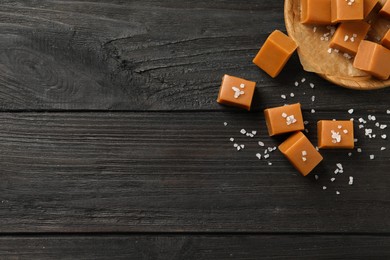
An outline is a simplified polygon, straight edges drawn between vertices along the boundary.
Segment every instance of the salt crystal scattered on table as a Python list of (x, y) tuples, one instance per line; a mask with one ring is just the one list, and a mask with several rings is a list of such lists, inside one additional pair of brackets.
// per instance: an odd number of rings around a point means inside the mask
[(226, 122), (224, 122), (224, 126), (227, 126), (229, 124)]
[(361, 148), (357, 148), (357, 152), (360, 153), (362, 152), (362, 149)]
[(246, 130), (245, 129), (241, 129), (240, 133), (242, 134), (246, 134)]
[(371, 154), (370, 156), (370, 160), (374, 160), (375, 159), (375, 155)]
[(323, 190), (326, 190), (328, 188), (325, 186), (323, 186)]
[(387, 150), (386, 149), (386, 147), (381, 147), (381, 151)]
[(306, 78), (302, 78), (301, 81), (303, 84), (306, 80)]
[(296, 86), (300, 85), (299, 84), (296, 80), (295, 85)]
[(349, 114), (353, 114), (354, 113), (354, 109), (349, 109), (348, 112)]
[(333, 182), (335, 181), (335, 178), (332, 178), (330, 179), (332, 183)]
[(290, 97), (294, 97), (296, 95), (294, 93), (290, 93)]
[(261, 158), (261, 154), (259, 153), (257, 153), (256, 156), (260, 161)]
[(320, 176), (316, 175), (314, 176), (317, 181), (319, 178), (319, 177)]
[(312, 89), (316, 86), (312, 83), (309, 84)]
[(340, 192), (338, 191), (335, 192), (337, 193), (335, 194), (340, 195)]
[(234, 138), (230, 138), (230, 141), (233, 142), (234, 142)]
[(383, 139), (387, 139), (387, 135), (386, 134), (382, 134), (384, 135), (381, 135), (382, 140)]
[(354, 179), (352, 176), (349, 176), (349, 184), (348, 182), (349, 185), (353, 185)]
[(286, 99), (287, 98), (286, 95), (282, 94), (281, 97), (282, 99)]
[(316, 112), (315, 109), (311, 109), (311, 113), (315, 113)]
[(258, 145), (263, 147), (264, 145), (264, 143), (260, 141), (259, 140)]

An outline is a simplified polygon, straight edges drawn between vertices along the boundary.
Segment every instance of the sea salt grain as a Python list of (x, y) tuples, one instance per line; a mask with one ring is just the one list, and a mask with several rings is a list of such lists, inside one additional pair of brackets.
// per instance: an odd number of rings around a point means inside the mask
[(261, 154), (259, 153), (257, 153), (256, 156), (260, 161), (261, 158)]
[(381, 147), (381, 151), (387, 150), (386, 149), (386, 147)]
[(375, 155), (370, 155), (370, 160), (374, 160), (375, 159)]
[(316, 112), (315, 109), (311, 109), (311, 113), (315, 113)]
[(282, 100), (283, 99), (286, 99), (287, 98), (286, 95), (282, 94), (284, 95), (281, 95)]
[(294, 83), (296, 87), (297, 85), (298, 87), (299, 83), (297, 81)]
[(230, 141), (233, 142), (234, 142), (234, 138), (230, 138)]
[(353, 185), (354, 179), (351, 175), (349, 178), (349, 183), (347, 184), (352, 185)]
[(258, 143), (259, 146), (264, 147), (264, 143), (260, 141)]
[(335, 194), (340, 195), (340, 192), (338, 191), (335, 192), (337, 193)]
[(386, 138), (387, 140), (387, 136), (388, 135), (385, 134), (381, 135), (381, 138), (385, 140)]
[(241, 129), (240, 132), (242, 134), (246, 134), (246, 130), (245, 129)]
[(353, 114), (354, 113), (354, 109), (349, 109), (348, 112), (349, 114)]
[(309, 84), (312, 89), (316, 86), (312, 83)]
[(323, 186), (323, 190), (326, 190), (328, 188), (325, 186)]
[(224, 122), (224, 126), (227, 126), (229, 124), (226, 122)]

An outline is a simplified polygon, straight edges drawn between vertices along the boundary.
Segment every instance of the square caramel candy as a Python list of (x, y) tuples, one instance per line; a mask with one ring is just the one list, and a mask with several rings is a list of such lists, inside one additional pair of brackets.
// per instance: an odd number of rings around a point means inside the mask
[(378, 4), (379, 0), (364, 0), (364, 18), (366, 18), (371, 12), (377, 4)]
[(265, 117), (266, 123), (268, 130), (269, 136), (273, 136), (287, 133), (291, 132), (300, 131), (304, 129), (304, 125), (302, 113), (301, 106), (298, 102), (297, 104), (288, 105), (264, 110)]
[(284, 154), (293, 166), (304, 176), (308, 175), (323, 159), (321, 155), (312, 144), (305, 135), (301, 132), (296, 132), (278, 147), (280, 151)]
[(353, 22), (349, 22), (341, 23), (338, 27), (335, 33), (330, 42), (329, 47), (331, 48), (341, 50), (339, 51), (353, 55), (357, 53), (360, 42), (364, 40), (370, 28), (369, 24), (363, 21), (355, 21)]
[(239, 107), (245, 109), (249, 111), (250, 110), (255, 88), (256, 83), (251, 81), (227, 75), (224, 75), (222, 83), (217, 100), (218, 103), (233, 106)]
[(304, 24), (317, 24), (322, 25), (320, 24), (328, 25), (332, 23), (331, 20), (331, 0), (301, 0), (301, 23)]
[(322, 120), (317, 123), (318, 143), (318, 147), (321, 149), (354, 149), (354, 134), (353, 121), (349, 120), (345, 121)]
[(388, 49), (390, 49), (390, 28), (382, 39), (381, 42), (382, 45)]
[(380, 15), (381, 15), (386, 18), (390, 19), (390, 1), (388, 0), (386, 2), (380, 11), (379, 10)]
[(279, 75), (281, 71), (298, 46), (292, 39), (280, 31), (275, 30), (267, 39), (254, 59), (253, 63), (263, 70), (272, 77), (274, 78)]
[(331, 11), (332, 23), (342, 22), (349, 21), (363, 20), (364, 16), (364, 0), (331, 0)]
[(387, 80), (390, 75), (390, 50), (386, 48), (379, 44), (364, 40), (360, 43), (353, 65), (353, 66), (358, 69), (362, 70), (370, 74), (379, 79), (383, 80)]

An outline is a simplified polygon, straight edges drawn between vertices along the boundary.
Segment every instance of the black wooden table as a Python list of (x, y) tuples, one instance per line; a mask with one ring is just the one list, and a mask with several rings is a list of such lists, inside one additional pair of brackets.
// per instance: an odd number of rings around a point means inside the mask
[[(284, 30), (283, 0), (219, 0), (215, 1), (163, 0), (106, 0), (72, 1), (50, 0), (2, 0), (0, 12), (0, 234), (0, 259), (252, 259), (275, 258), (316, 259), (326, 258), (363, 259), (390, 259), (390, 148), (388, 139), (382, 139), (381, 135), (390, 133), (390, 88), (371, 92), (362, 92), (339, 88), (304, 70), (295, 54), (278, 79), (271, 79), (250, 62), (266, 38), (275, 29)], [(316, 143), (316, 120), (355, 118), (357, 145), (362, 151), (323, 151), (324, 161), (308, 178), (301, 177), (278, 151), (273, 152), (268, 160), (258, 160), (255, 155), (268, 147), (278, 146), (283, 138), (268, 138), (262, 112), (264, 108), (301, 101), (310, 139)], [(221, 106), (215, 102), (222, 77), (225, 73), (255, 81), (257, 85), (252, 112)], [(241, 129), (258, 131), (254, 139), (241, 135)], [(237, 153), (229, 138), (245, 145), (245, 149)], [(372, 128), (378, 137), (371, 139), (364, 135), (366, 128)], [(344, 173), (335, 175), (336, 163), (343, 163)], [(360, 129), (358, 119), (362, 117), (368, 122)], [(374, 125), (378, 122), (389, 127), (382, 130)], [(349, 185), (349, 176), (354, 178), (354, 185)], [(368, 120), (368, 115), (374, 115), (377, 120)], [(265, 142), (264, 148), (258, 145), (258, 141)]]

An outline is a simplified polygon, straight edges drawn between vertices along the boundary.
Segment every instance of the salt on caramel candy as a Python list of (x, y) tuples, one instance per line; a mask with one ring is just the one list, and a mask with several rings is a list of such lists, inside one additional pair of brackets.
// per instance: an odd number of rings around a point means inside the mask
[(377, 4), (378, 4), (379, 0), (364, 0), (364, 18), (366, 18), (371, 12)]
[(388, 0), (386, 2), (380, 11), (379, 10), (380, 15), (384, 16), (386, 18), (390, 19), (390, 1)]
[(354, 134), (353, 121), (348, 120), (344, 121), (322, 120), (317, 122), (318, 146), (321, 149), (354, 149)]
[(331, 0), (331, 11), (332, 23), (342, 22), (349, 21), (363, 20), (364, 16), (364, 0)]
[(265, 118), (269, 136), (273, 136), (281, 134), (303, 130), (304, 128), (303, 116), (302, 115), (301, 106), (298, 102), (297, 104), (288, 105), (279, 107), (266, 109), (264, 110)]
[(381, 42), (382, 45), (388, 49), (390, 49), (390, 28), (382, 39)]
[(330, 42), (329, 47), (331, 48), (341, 50), (339, 51), (353, 55), (357, 53), (360, 42), (365, 38), (370, 28), (369, 24), (363, 21), (356, 21), (350, 22), (341, 23), (338, 27)]
[(222, 83), (217, 100), (218, 103), (233, 106), (239, 107), (245, 109), (249, 111), (250, 110), (255, 88), (256, 84), (255, 82), (250, 81), (236, 77), (231, 76), (227, 75), (224, 75)]
[(272, 77), (274, 78), (279, 75), (279, 74), (287, 62), (298, 46), (292, 39), (285, 34), (278, 30), (275, 30), (267, 39), (254, 59), (253, 62), (255, 64), (263, 70)]
[(327, 25), (332, 23), (331, 20), (331, 0), (301, 0), (301, 23), (304, 24), (317, 24), (321, 25), (322, 24)]
[(294, 167), (304, 176), (308, 175), (323, 159), (321, 155), (312, 144), (305, 135), (301, 132), (297, 132), (290, 137), (278, 147), (280, 151), (284, 154)]
[(390, 75), (390, 50), (386, 48), (379, 44), (364, 40), (360, 43), (353, 65), (354, 67), (370, 74), (379, 79), (383, 80), (387, 80)]

